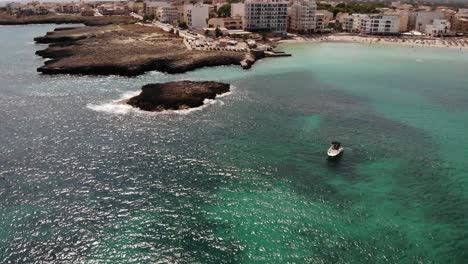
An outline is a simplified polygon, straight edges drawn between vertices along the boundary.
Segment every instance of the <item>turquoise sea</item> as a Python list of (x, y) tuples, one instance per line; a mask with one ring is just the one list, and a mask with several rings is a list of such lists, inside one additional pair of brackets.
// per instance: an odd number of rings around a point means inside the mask
[[(174, 75), (153, 72), (134, 78), (111, 76), (44, 76), (35, 71), (44, 61), (33, 53), (47, 46), (34, 44), (31, 39), (53, 29), (55, 25), (0, 26), (0, 263), (468, 263), (468, 53), (458, 50), (341, 43), (281, 45), (281, 49), (291, 53), (293, 57), (261, 60), (248, 72), (235, 66), (210, 68)], [(143, 84), (185, 79), (225, 81), (233, 85), (233, 92), (198, 110), (157, 114), (145, 114), (111, 102), (137, 93)], [(326, 151), (331, 140), (339, 140), (345, 145), (345, 154), (339, 163), (326, 161)]]

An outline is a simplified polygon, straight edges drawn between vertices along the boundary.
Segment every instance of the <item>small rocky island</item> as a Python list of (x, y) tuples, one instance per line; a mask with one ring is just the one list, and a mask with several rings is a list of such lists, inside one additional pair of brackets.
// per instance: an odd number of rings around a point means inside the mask
[(180, 110), (202, 106), (205, 99), (213, 99), (218, 95), (229, 92), (231, 88), (229, 84), (211, 81), (176, 81), (178, 82), (157, 83), (144, 85), (140, 94), (127, 100), (126, 104), (148, 111)]

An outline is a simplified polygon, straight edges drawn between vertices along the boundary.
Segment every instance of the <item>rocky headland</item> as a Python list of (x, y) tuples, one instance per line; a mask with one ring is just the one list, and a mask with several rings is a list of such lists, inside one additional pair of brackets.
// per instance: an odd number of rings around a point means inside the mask
[(178, 82), (157, 83), (144, 85), (140, 94), (127, 100), (126, 103), (134, 107), (147, 111), (180, 110), (202, 106), (205, 99), (213, 99), (218, 95), (229, 92), (230, 88), (229, 84), (211, 81), (201, 81), (197, 82), (193, 81), (176, 81)]
[(23, 16), (19, 17), (8, 14), (4, 12), (0, 12), (0, 25), (15, 25), (38, 24), (82, 24), (90, 26), (106, 25), (113, 24), (124, 24), (135, 23), (135, 19), (129, 16), (92, 16), (70, 15), (56, 15), (58, 14), (43, 15)]
[(35, 38), (36, 43), (50, 44), (48, 49), (37, 51), (36, 54), (45, 58), (50, 58), (38, 71), (45, 74), (121, 75), (128, 76), (135, 76), (153, 70), (170, 73), (181, 73), (203, 67), (226, 65), (240, 65), (244, 68), (249, 68), (259, 56), (249, 52), (219, 51), (200, 51), (188, 50), (183, 43), (183, 39), (171, 33), (165, 32), (158, 28), (154, 27), (135, 24), (117, 25), (95, 26), (67, 29), (60, 28), (48, 33), (44, 36)]

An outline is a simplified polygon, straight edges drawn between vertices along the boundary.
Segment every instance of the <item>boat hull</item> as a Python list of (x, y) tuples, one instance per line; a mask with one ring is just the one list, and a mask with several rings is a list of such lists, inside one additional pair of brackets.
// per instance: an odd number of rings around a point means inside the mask
[(338, 150), (331, 148), (330, 148), (327, 153), (328, 159), (330, 159), (331, 160), (340, 158), (343, 154), (344, 150), (343, 148), (339, 148)]

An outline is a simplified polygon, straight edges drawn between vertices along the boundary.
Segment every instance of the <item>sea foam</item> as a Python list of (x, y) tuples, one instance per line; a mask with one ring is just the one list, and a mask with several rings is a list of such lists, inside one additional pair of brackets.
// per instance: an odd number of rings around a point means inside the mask
[(202, 106), (194, 108), (179, 110), (167, 110), (160, 112), (150, 112), (139, 109), (130, 105), (126, 104), (126, 101), (132, 97), (137, 96), (141, 91), (129, 91), (125, 92), (121, 95), (119, 99), (114, 100), (100, 104), (87, 104), (87, 108), (95, 111), (104, 113), (121, 115), (130, 114), (152, 115), (165, 114), (171, 114), (186, 115), (198, 111), (200, 111), (207, 108), (208, 106), (217, 104), (222, 106), (226, 103), (219, 99), (232, 94), (235, 87), (236, 86), (230, 85), (231, 91), (220, 95), (216, 96), (216, 99), (205, 99)]

